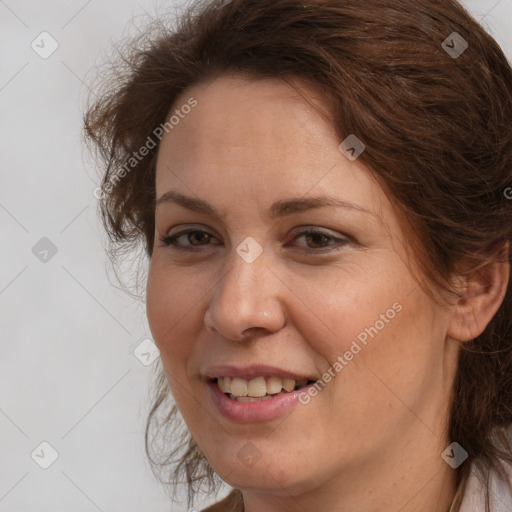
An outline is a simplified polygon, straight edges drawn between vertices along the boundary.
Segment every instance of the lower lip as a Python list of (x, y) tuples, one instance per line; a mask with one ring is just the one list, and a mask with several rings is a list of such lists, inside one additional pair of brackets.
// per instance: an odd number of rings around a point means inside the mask
[(222, 415), (228, 419), (239, 422), (259, 422), (271, 420), (279, 417), (296, 405), (300, 394), (306, 391), (313, 383), (300, 389), (284, 394), (277, 395), (273, 398), (254, 402), (241, 402), (231, 399), (222, 392), (215, 381), (209, 381), (208, 385), (213, 401)]

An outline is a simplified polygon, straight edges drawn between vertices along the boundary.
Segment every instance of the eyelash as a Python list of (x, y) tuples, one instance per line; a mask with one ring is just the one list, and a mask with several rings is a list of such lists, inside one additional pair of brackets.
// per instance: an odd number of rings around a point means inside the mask
[[(346, 239), (341, 239), (325, 233), (323, 231), (311, 228), (307, 228), (296, 235), (294, 239), (304, 235), (320, 235), (340, 243), (343, 246), (331, 249), (327, 247), (316, 249), (301, 249), (300, 252), (315, 253), (336, 252), (342, 249), (342, 247), (350, 243), (350, 240)], [(164, 245), (176, 250), (187, 252), (196, 252), (198, 248), (203, 246), (192, 246), (192, 248), (186, 248), (178, 246), (177, 241), (181, 236), (193, 233), (201, 233), (213, 236), (212, 234), (206, 231), (198, 229), (185, 229), (171, 236), (160, 238), (159, 239)]]

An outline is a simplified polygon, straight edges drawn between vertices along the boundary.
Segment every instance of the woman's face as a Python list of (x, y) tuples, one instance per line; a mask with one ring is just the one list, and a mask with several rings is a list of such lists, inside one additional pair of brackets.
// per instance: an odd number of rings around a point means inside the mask
[[(444, 431), (450, 388), (456, 365), (456, 351), (446, 334), (450, 318), (449, 310), (439, 307), (418, 285), (407, 263), (403, 230), (389, 200), (360, 159), (350, 160), (339, 149), (340, 142), (326, 119), (290, 85), (276, 80), (243, 80), (238, 77), (223, 77), (187, 90), (173, 108), (180, 110), (179, 121), (162, 137), (155, 178), (157, 199), (155, 240), (147, 289), (147, 315), (175, 400), (195, 440), (219, 475), (231, 485), (247, 491), (294, 495), (329, 486), (334, 480), (353, 489), (367, 484), (370, 473), (385, 470), (407, 476), (439, 455), (448, 443)], [(318, 107), (328, 109), (320, 96), (303, 84), (301, 88)], [(297, 391), (277, 390), (303, 384), (318, 381)], [(175, 236), (173, 245), (166, 245), (159, 239)], [(191, 109), (181, 107), (194, 101), (198, 103)]]

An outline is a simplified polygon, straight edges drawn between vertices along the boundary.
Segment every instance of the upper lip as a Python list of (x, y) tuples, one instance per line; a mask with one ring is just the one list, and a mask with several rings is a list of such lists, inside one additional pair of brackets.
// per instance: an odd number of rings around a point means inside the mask
[(260, 364), (254, 364), (250, 365), (221, 365), (210, 367), (202, 373), (207, 379), (213, 379), (221, 377), (236, 377), (248, 380), (262, 376), (269, 377), (273, 376), (277, 377), (288, 378), (296, 380), (316, 380), (318, 379), (314, 376), (302, 374), (281, 368)]

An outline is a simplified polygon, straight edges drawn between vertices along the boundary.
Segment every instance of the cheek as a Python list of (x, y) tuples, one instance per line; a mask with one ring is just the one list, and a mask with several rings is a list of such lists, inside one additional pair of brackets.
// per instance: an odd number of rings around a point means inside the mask
[[(347, 327), (342, 341), (337, 344), (337, 352), (333, 351), (332, 360), (339, 359), (334, 372), (336, 376), (330, 389), (331, 403), (344, 405), (332, 409), (331, 420), (342, 429), (356, 425), (362, 442), (367, 441), (369, 448), (375, 438), (384, 436), (415, 420), (414, 411), (421, 416), (428, 409), (433, 390), (438, 393), (439, 372), (442, 367), (442, 332), (432, 328), (436, 321), (443, 322), (440, 316), (421, 292), (412, 293), (408, 296), (406, 290), (397, 290), (368, 305), (363, 314), (354, 308), (354, 318), (359, 317)], [(379, 423), (379, 433), (374, 430), (375, 423)], [(379, 319), (382, 313), (388, 321)]]
[[(362, 351), (373, 339), (382, 338), (395, 322), (401, 314), (403, 298), (410, 291), (411, 286), (404, 277), (401, 267), (394, 262), (375, 264), (367, 262), (363, 264), (345, 264), (306, 279), (297, 277), (292, 284), (293, 289), (304, 304), (296, 307), (292, 321), (300, 331), (304, 340), (313, 345), (315, 350), (331, 363), (348, 351), (353, 351), (352, 355), (348, 354), (348, 358), (355, 358), (354, 352)], [(358, 343), (362, 349), (358, 349), (354, 342)]]
[[(202, 303), (201, 298), (203, 294), (200, 283), (195, 283), (193, 278), (186, 276), (184, 272), (180, 272), (175, 269), (169, 268), (155, 260), (151, 264), (147, 285), (146, 313), (153, 338), (161, 353), (164, 364), (168, 361), (173, 361), (175, 367), (177, 362), (185, 356), (192, 344), (183, 342), (184, 337), (183, 333), (198, 322), (192, 323), (192, 318), (197, 318)], [(188, 336), (192, 335), (188, 331)]]
[[(398, 401), (393, 399), (393, 392), (414, 402), (429, 383), (432, 373), (432, 367), (437, 364), (442, 354), (442, 316), (434, 306), (430, 298), (425, 295), (409, 272), (398, 262), (391, 264), (368, 265), (345, 272), (338, 272), (336, 278), (327, 280), (322, 278), (301, 283), (297, 281), (295, 290), (306, 297), (311, 309), (300, 308), (307, 313), (300, 318), (298, 309), (295, 321), (305, 340), (313, 345), (314, 350), (321, 355), (324, 361), (322, 370), (331, 375), (323, 378), (330, 381), (328, 394), (337, 402), (366, 414), (372, 411), (383, 410)], [(315, 315), (311, 310), (320, 313)]]
[(194, 418), (197, 413), (195, 409), (195, 401), (190, 398), (195, 393), (191, 387), (189, 371), (195, 345), (189, 340), (197, 338), (196, 331), (200, 325), (201, 296), (205, 294), (199, 283), (194, 282), (193, 278), (184, 276), (182, 272), (178, 272), (174, 269), (158, 266), (155, 261), (152, 265), (148, 278), (146, 307), (148, 321), (154, 341), (159, 349), (162, 362), (173, 398), (179, 406), (180, 411), (189, 427), (194, 425)]

